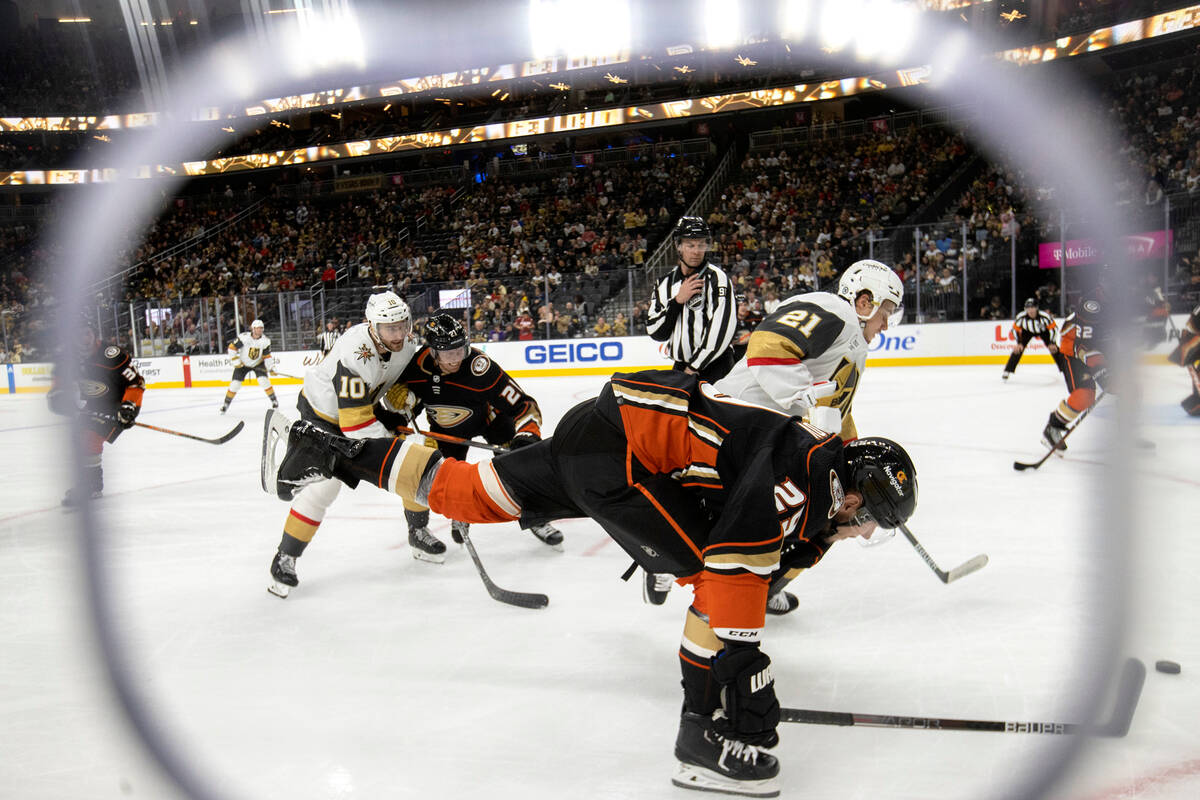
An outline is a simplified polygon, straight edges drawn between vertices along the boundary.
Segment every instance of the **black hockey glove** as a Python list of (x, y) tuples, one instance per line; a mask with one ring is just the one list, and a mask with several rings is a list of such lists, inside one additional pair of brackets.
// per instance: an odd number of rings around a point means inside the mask
[(55, 388), (50, 391), (47, 396), (47, 400), (50, 410), (54, 413), (60, 415), (69, 415), (77, 411), (77, 407), (69, 393), (65, 390), (60, 388)]
[(719, 684), (724, 716), (717, 715), (714, 719), (714, 727), (721, 735), (753, 745), (770, 748), (779, 742), (776, 728), (780, 720), (780, 708), (775, 692), (769, 657), (756, 646), (728, 645), (711, 659), (711, 673), (714, 680)]
[(123, 429), (128, 429), (132, 427), (140, 410), (138, 405), (130, 401), (121, 402), (121, 404), (117, 411), (117, 420)]
[(526, 447), (541, 441), (539, 437), (532, 433), (528, 432), (521, 432), (516, 434), (508, 444), (509, 450), (515, 450)]

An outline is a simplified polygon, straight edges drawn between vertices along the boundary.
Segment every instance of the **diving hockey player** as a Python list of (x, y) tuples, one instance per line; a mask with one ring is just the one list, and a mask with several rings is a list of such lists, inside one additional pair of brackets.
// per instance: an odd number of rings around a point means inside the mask
[(122, 432), (132, 427), (140, 411), (145, 385), (130, 356), (124, 349), (116, 346), (101, 348), (95, 331), (88, 322), (81, 328), (74, 387), (68, 388), (59, 383), (57, 375), (47, 398), (50, 409), (55, 413), (63, 415), (82, 415), (85, 483), (68, 490), (62, 502), (63, 506), (76, 508), (89, 498), (99, 498), (103, 490), (102, 450), (105, 443), (114, 443)]
[(278, 408), (279, 404), (267, 374), (274, 371), (275, 360), (270, 351), (271, 339), (264, 335), (264, 323), (256, 318), (251, 324), (249, 333), (244, 331), (228, 345), (228, 353), (234, 366), (234, 370), (220, 413), (225, 414), (247, 375), (257, 375), (257, 379), (274, 408)]
[[(902, 318), (903, 287), (898, 275), (887, 266), (875, 260), (861, 260), (848, 267), (839, 279), (838, 293), (818, 292), (799, 294), (786, 300), (754, 329), (748, 340), (746, 355), (715, 387), (724, 394), (801, 417), (825, 431), (836, 432), (845, 443), (858, 437), (851, 406), (865, 365), (869, 345), (875, 336)], [(768, 613), (784, 615), (799, 606), (798, 598), (781, 590), (801, 570), (773, 581)], [(672, 585), (671, 575), (645, 575), (643, 595), (648, 603), (663, 604)], [(813, 386), (818, 382), (833, 383), (833, 391), (819, 398)]]
[[(541, 413), (537, 403), (499, 365), (469, 344), (462, 324), (450, 314), (438, 313), (428, 320), (423, 329), (425, 345), (416, 355), (385, 399), (374, 411), (386, 427), (406, 426), (424, 408), (430, 431), (466, 440), (480, 436), (490, 443), (516, 449), (541, 441)], [(406, 502), (405, 515), (411, 537), (433, 538), (428, 529), (429, 509)], [(546, 544), (561, 549), (563, 534), (548, 522), (530, 527), (531, 532)], [(465, 461), (469, 445), (439, 441), (435, 444), (444, 455)], [(461, 531), (468, 530), (468, 523), (452, 520), (451, 533), (455, 542), (462, 543)]]
[(1040, 338), (1046, 346), (1060, 372), (1064, 371), (1066, 358), (1060, 353), (1056, 339), (1057, 324), (1050, 314), (1039, 309), (1037, 299), (1032, 297), (1025, 301), (1023, 311), (1014, 318), (1012, 330), (1017, 339), (1002, 374), (1002, 379), (1007, 381), (1013, 374), (1028, 344), (1035, 338)]
[(780, 566), (780, 548), (813, 542), (818, 557), (839, 539), (882, 537), (909, 519), (917, 503), (917, 476), (905, 449), (884, 438), (864, 438), (848, 444), (795, 418), (720, 394), (709, 384), (676, 370), (615, 375), (597, 397), (568, 410), (551, 438), (481, 463), (462, 463), (410, 438), (399, 447), (396, 439), (349, 441), (302, 421), (291, 426), (288, 450), (275, 474), (275, 491), (285, 499), (298, 487), (335, 476), (353, 486), (365, 480), (455, 519), (481, 523), (591, 516), (646, 572), (671, 572), (693, 587), (695, 597), (687, 613), (679, 656), (685, 697), (675, 749), (678, 765), (672, 782), (685, 788), (758, 797), (777, 797), (779, 762), (766, 751), (778, 742), (779, 709), (768, 657), (761, 649), (769, 578)]
[[(327, 357), (307, 370), (297, 404), (301, 418), (324, 430), (354, 439), (387, 436), (388, 432), (375, 416), (372, 406), (400, 377), (416, 350), (411, 338), (411, 320), (408, 306), (394, 293), (389, 291), (371, 295), (366, 303), (365, 322), (354, 326), (338, 339)], [(314, 537), (327, 510), (338, 494), (341, 484), (334, 479), (314, 483), (295, 496), (284, 524), (282, 539), (269, 567), (273, 583), (268, 590), (280, 597), (287, 597), (291, 588), (299, 584), (294, 564)], [(411, 535), (409, 543), (415, 557), (439, 556), (445, 552), (445, 545), (435, 539), (414, 539)]]

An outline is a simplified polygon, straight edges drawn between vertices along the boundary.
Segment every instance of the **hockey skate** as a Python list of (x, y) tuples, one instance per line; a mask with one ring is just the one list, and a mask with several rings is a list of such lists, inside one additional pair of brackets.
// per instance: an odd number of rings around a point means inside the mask
[(219, 408), (219, 413), (223, 415), (227, 413), (229, 406), (228, 404), (224, 404)]
[(766, 609), (766, 613), (773, 615), (785, 615), (795, 610), (799, 604), (798, 598), (794, 594), (784, 591), (779, 591), (768, 598)]
[(761, 748), (722, 736), (715, 730), (711, 717), (684, 711), (682, 716), (675, 746), (675, 755), (679, 762), (672, 783), (683, 788), (753, 797), (777, 797), (780, 793), (778, 780), (779, 764), (776, 758)]
[(1056, 450), (1060, 453), (1066, 451), (1067, 445), (1062, 441), (1068, 433), (1069, 429), (1055, 414), (1051, 414), (1050, 418), (1045, 427), (1042, 433), (1042, 443), (1051, 450)]
[(529, 528), (530, 532), (545, 544), (559, 551), (562, 551), (563, 534), (551, 524), (547, 523), (546, 524), (534, 525)]
[(674, 582), (674, 575), (667, 573), (656, 573), (644, 572), (643, 593), (644, 602), (655, 605), (660, 605), (664, 604)]
[(1010, 379), (1013, 374), (1013, 372), (1005, 370), (1002, 374), (1002, 380), (1007, 381)]
[(457, 521), (451, 521), (451, 533), (454, 543), (461, 545), (464, 543), (463, 533), (466, 532), (469, 536), (469, 523)]
[(408, 540), (413, 558), (439, 564), (444, 562), (446, 549), (445, 544), (431, 534), (428, 528), (422, 527), (409, 528)]
[(281, 598), (285, 598), (289, 596), (290, 589), (298, 585), (298, 579), (295, 569), (295, 557), (277, 551), (271, 564), (270, 572), (273, 582), (268, 588), (269, 592)]
[[(351, 440), (325, 431), (313, 424), (303, 420), (289, 424), (286, 417), (271, 409), (265, 417), (262, 455), (260, 463), (260, 478), (264, 491), (273, 492), (281, 499), (291, 500), (304, 485), (332, 477), (335, 465), (340, 457), (353, 458), (362, 450), (364, 443), (360, 440)], [(277, 443), (286, 436), (288, 449), (282, 460), (277, 463)]]

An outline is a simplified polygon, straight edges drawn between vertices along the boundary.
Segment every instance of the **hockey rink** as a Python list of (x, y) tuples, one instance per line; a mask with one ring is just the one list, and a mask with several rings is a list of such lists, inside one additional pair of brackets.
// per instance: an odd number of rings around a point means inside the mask
[[(434, 515), (431, 529), (451, 547), (443, 566), (410, 557), (400, 499), (368, 486), (342, 492), (297, 568), (301, 585), (284, 601), (265, 591), (288, 504), (262, 493), (257, 472), (265, 397), (252, 383), (244, 387), (225, 418), (216, 414), (224, 389), (150, 390), (139, 421), (214, 437), (244, 419), (245, 431), (220, 447), (137, 428), (105, 452), (106, 494), (97, 506), (124, 655), (167, 740), (222, 797), (267, 800), (322, 798), (698, 798), (670, 784), (681, 696), (676, 651), (691, 590), (676, 587), (662, 608), (643, 604), (639, 579), (619, 580), (630, 561), (590, 520), (565, 521), (565, 551), (556, 552), (511, 525), (473, 526), (472, 537), (492, 578), (504, 588), (548, 593), (550, 607), (535, 612), (491, 600), (464, 550), (450, 543), (448, 522)], [(910, 527), (943, 570), (986, 552), (986, 569), (944, 586), (903, 537), (870, 550), (846, 541), (789, 587), (802, 601), (796, 613), (769, 619), (766, 641), (782, 706), (870, 714), (1045, 722), (1075, 722), (1072, 691), (1097, 666), (1084, 656), (1106, 622), (1096, 578), (1100, 454), (1117, 410), (1107, 398), (1068, 441), (1069, 452), (1035, 472), (1014, 472), (1013, 459), (1035, 460), (1045, 418), (1066, 392), (1054, 366), (1023, 363), (1009, 383), (1000, 381), (1001, 367), (868, 368), (855, 403), (859, 433), (889, 436), (906, 446), (916, 463), (921, 495)], [(0, 796), (34, 800), (179, 797), (136, 740), (109, 688), (86, 603), (77, 516), (61, 511), (65, 428), (39, 395), (0, 396), (0, 592)], [(1138, 528), (1127, 533), (1136, 594), (1124, 653), (1146, 662), (1149, 673), (1127, 738), (1095, 739), (1053, 796), (1057, 800), (1179, 800), (1200, 797), (1200, 420), (1187, 418), (1177, 404), (1189, 390), (1182, 368), (1143, 367), (1144, 435), (1158, 450), (1139, 455)], [(1063, 736), (780, 724), (783, 797), (912, 800), (997, 797), (1065, 744)], [(604, 377), (522, 379), (552, 424), (573, 404), (595, 394)], [(294, 418), (295, 385), (279, 388), (284, 411)], [(1183, 664), (1179, 676), (1154, 671), (1159, 658)]]

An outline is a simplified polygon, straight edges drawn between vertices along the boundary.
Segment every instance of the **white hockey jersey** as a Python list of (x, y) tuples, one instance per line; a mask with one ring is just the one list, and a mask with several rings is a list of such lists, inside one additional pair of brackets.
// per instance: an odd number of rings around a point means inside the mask
[(243, 367), (256, 367), (263, 363), (265, 359), (272, 357), (270, 350), (271, 341), (269, 337), (265, 336), (255, 339), (249, 331), (242, 331), (229, 345), (227, 349), (236, 366), (239, 359)]
[(834, 393), (818, 400), (817, 405), (830, 407), (840, 412), (840, 437), (846, 441), (858, 437), (851, 413), (852, 401), (865, 365), (868, 347), (856, 314), (850, 303), (835, 294), (824, 292), (812, 292), (789, 297), (750, 334), (744, 359), (737, 362), (729, 374), (714, 384), (722, 393), (802, 417), (810, 410), (796, 396), (815, 382), (830, 381), (837, 385)]
[(324, 420), (338, 426), (347, 437), (354, 438), (386, 437), (391, 435), (375, 417), (372, 406), (396, 381), (416, 352), (416, 345), (410, 338), (400, 352), (391, 352), (377, 346), (370, 336), (368, 323), (362, 323), (352, 327), (334, 343), (333, 347), (319, 363), (306, 371), (302, 393), (315, 413)]

